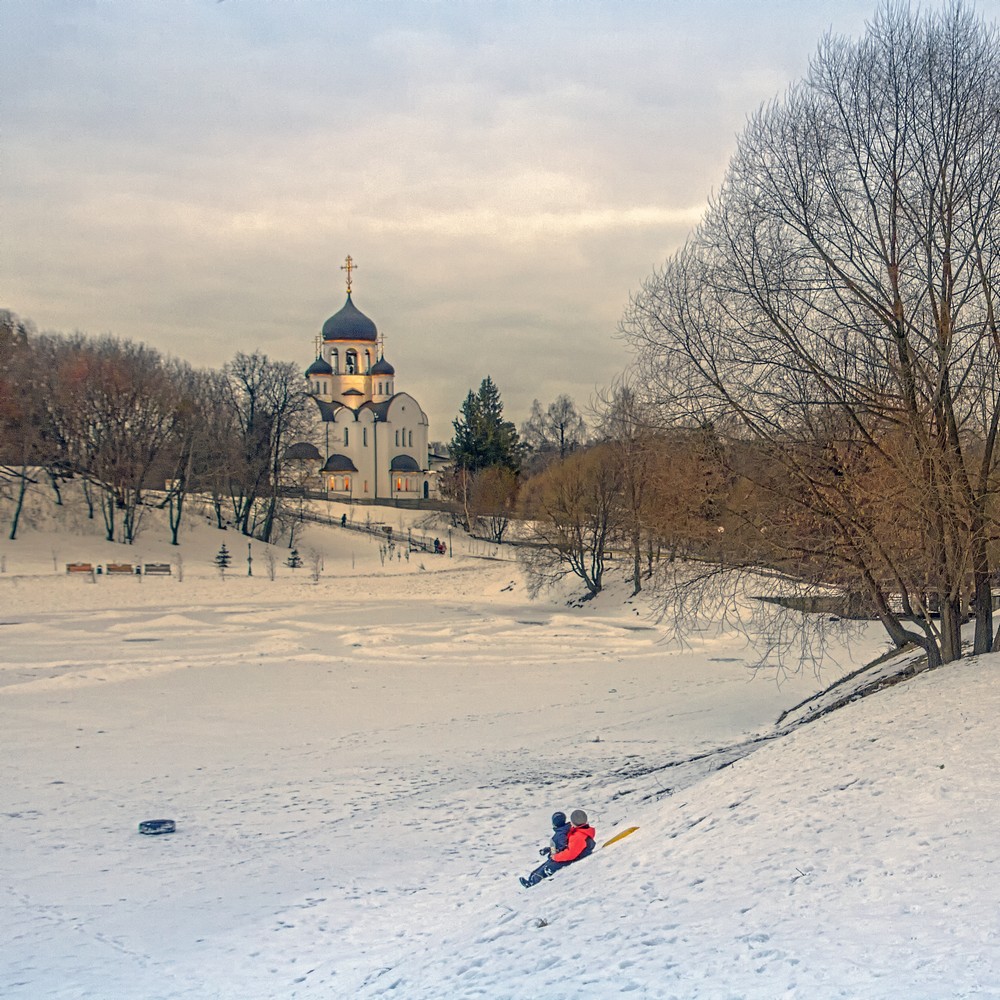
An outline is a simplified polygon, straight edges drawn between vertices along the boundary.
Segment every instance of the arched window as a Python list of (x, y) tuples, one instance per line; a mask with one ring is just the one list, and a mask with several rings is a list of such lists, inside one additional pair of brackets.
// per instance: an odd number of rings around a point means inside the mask
[(335, 374), (339, 373), (339, 353), (337, 349), (332, 349), (330, 356), (330, 364)]
[(408, 433), (408, 447), (413, 447), (412, 431), (411, 429)]
[(400, 439), (400, 433), (398, 429), (395, 432), (395, 445), (399, 447)]
[(365, 353), (365, 374), (369, 374), (371, 370), (371, 355), (370, 351), (366, 350)]
[(346, 448), (349, 444), (349, 430), (346, 426), (344, 429), (344, 445)]
[(368, 444), (367, 427), (362, 428), (363, 434), (363, 447), (367, 447)]
[(345, 355), (345, 367), (347, 375), (352, 375), (357, 374), (357, 352), (353, 349), (349, 349)]

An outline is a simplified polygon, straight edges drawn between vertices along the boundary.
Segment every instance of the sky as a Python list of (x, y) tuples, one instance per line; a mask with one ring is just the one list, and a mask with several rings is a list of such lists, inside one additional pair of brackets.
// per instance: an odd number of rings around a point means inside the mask
[[(46, 329), (138, 340), (199, 366), (219, 367), (240, 350), (308, 366), (323, 322), (345, 303), (344, 259), (353, 256), (353, 301), (379, 326), (398, 389), (413, 393), (429, 416), (431, 440), (449, 440), (462, 399), (489, 374), (500, 388), (508, 417), (520, 425), (536, 397), (545, 405), (566, 392), (583, 409), (629, 365), (629, 348), (615, 333), (629, 296), (682, 242), (719, 184), (747, 116), (801, 76), (824, 31), (857, 36), (875, 9), (874, 0), (703, 0), (599, 2), (385, 2), (194, 0), (183, 2), (5, 0), (0, 9), (4, 53), (0, 65), (0, 304)], [(1000, 15), (1000, 0), (977, 6), (988, 19)]]

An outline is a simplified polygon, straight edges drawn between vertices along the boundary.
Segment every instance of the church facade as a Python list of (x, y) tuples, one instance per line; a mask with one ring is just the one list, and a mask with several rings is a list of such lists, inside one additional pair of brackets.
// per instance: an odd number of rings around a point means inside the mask
[[(314, 405), (309, 439), (290, 446), (285, 457), (306, 470), (315, 469), (323, 491), (333, 498), (362, 502), (418, 500), (436, 496), (435, 475), (428, 467), (428, 418), (413, 395), (397, 390), (395, 369), (384, 356), (384, 342), (374, 322), (356, 308), (351, 293), (353, 261), (349, 255), (343, 268), (347, 273), (347, 298), (344, 306), (324, 323), (314, 362), (305, 370), (306, 389)], [(307, 472), (306, 483), (313, 478)]]

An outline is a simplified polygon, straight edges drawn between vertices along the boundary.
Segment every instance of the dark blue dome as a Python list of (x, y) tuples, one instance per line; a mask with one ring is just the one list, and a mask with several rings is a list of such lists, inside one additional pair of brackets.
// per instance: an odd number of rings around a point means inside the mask
[(317, 375), (333, 375), (333, 369), (326, 360), (321, 357), (318, 357), (309, 367), (305, 373), (306, 376)]
[(376, 375), (394, 375), (395, 373), (394, 368), (383, 356), (371, 367), (371, 374)]
[(340, 311), (329, 318), (323, 325), (322, 334), (325, 341), (336, 340), (377, 341), (377, 329), (374, 323), (354, 306), (350, 293), (348, 293), (347, 301)]

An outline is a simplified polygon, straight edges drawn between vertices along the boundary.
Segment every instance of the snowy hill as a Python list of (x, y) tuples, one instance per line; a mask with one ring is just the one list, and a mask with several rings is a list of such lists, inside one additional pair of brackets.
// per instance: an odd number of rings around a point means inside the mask
[[(177, 560), (154, 523), (134, 551), (36, 521), (0, 550), (0, 724), (4, 796), (0, 846), (7, 861), (0, 929), (0, 995), (6, 998), (490, 998), (649, 997), (926, 998), (1000, 996), (998, 843), (994, 828), (1000, 657), (984, 657), (920, 676), (772, 739), (777, 716), (885, 647), (875, 627), (835, 654), (821, 677), (749, 678), (754, 651), (723, 630), (707, 630), (686, 648), (665, 644), (641, 607), (613, 595), (578, 609), (557, 598), (529, 602), (517, 566), (456, 537), (453, 555), (385, 559), (378, 538), (338, 527), (309, 526), (299, 550), (322, 555), (320, 573), (279, 565), (272, 582), (257, 544), (248, 578), (240, 536), (199, 523), (184, 535), (180, 578), (76, 578), (64, 574), (67, 561)], [(535, 866), (553, 809), (586, 808), (602, 840), (633, 824), (637, 833), (526, 892), (515, 879)], [(138, 821), (175, 818), (176, 834), (144, 838)], [(211, 561), (223, 539), (237, 558), (223, 580)], [(417, 515), (387, 512), (399, 537)]]

